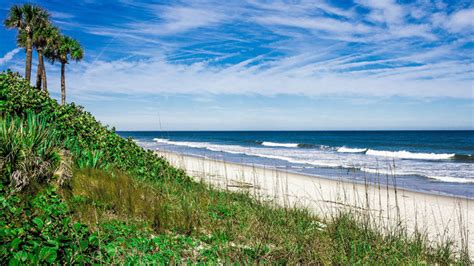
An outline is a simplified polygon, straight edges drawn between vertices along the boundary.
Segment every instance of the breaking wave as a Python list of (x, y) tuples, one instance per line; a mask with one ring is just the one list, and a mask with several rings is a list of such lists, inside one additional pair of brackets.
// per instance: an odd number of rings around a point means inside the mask
[(348, 148), (344, 146), (339, 148), (338, 147), (337, 152), (344, 153), (364, 153), (369, 149), (363, 148)]
[(382, 151), (369, 149), (364, 153), (367, 155), (383, 157), (395, 158), (406, 159), (432, 160), (443, 160), (450, 159), (455, 157), (455, 154), (450, 154), (422, 153), (414, 153), (406, 151)]
[[(367, 162), (362, 157), (378, 157), (417, 160), (462, 160), (465, 162), (473, 159), (471, 155), (462, 155), (434, 153), (416, 153), (405, 151), (390, 151), (355, 148), (340, 147), (336, 149), (331, 147), (314, 145), (315, 150), (305, 152), (305, 151), (297, 149), (287, 152), (287, 148), (299, 148), (301, 144), (289, 143), (263, 142), (259, 143), (266, 148), (219, 144), (204, 142), (172, 141), (168, 139), (159, 138), (155, 138), (154, 141), (161, 144), (165, 144), (205, 149), (211, 151), (245, 155), (277, 160), (285, 161), (289, 163), (300, 165), (306, 165), (314, 167), (354, 169), (369, 173), (387, 175), (421, 176), (434, 181), (456, 183), (474, 183), (474, 179), (468, 176), (462, 177), (454, 177), (449, 173), (434, 173), (426, 172), (426, 170), (404, 169), (399, 168), (394, 172), (387, 169), (380, 168), (376, 165), (363, 165)], [(346, 161), (339, 159), (344, 158), (344, 153), (353, 154), (352, 156), (362, 156), (358, 159), (355, 157), (350, 157), (355, 160), (361, 160), (361, 164), (357, 165), (350, 164)], [(313, 156), (299, 157), (303, 154), (314, 154)]]
[(280, 147), (295, 148), (299, 146), (299, 144), (297, 143), (285, 143), (269, 142), (263, 141), (265, 142), (261, 142), (261, 145), (265, 146), (274, 147)]
[(474, 183), (474, 179), (472, 178), (453, 177), (449, 176), (441, 176), (427, 175), (419, 173), (409, 172), (398, 172), (394, 173), (393, 171), (380, 169), (376, 169), (361, 167), (359, 170), (369, 173), (381, 175), (385, 175), (392, 176), (395, 174), (397, 175), (408, 176), (420, 176), (425, 177), (429, 179), (445, 182), (456, 183)]
[(427, 177), (431, 179), (439, 180), (440, 181), (444, 182), (461, 183), (474, 183), (474, 178), (460, 178), (445, 176), (432, 176), (428, 175)]

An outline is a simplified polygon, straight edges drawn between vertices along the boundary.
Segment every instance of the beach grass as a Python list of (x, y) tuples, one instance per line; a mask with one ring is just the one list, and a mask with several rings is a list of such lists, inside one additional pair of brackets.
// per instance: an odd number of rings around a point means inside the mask
[[(11, 177), (18, 166), (6, 160), (7, 148), (0, 145), (2, 173), (0, 223), (1, 227), (0, 262), (14, 264), (39, 263), (77, 264), (102, 263), (106, 264), (206, 262), (210, 263), (357, 264), (469, 264), (469, 258), (454, 250), (450, 241), (431, 244), (422, 233), (409, 234), (401, 227), (386, 231), (379, 228), (359, 212), (344, 211), (323, 219), (314, 215), (309, 209), (289, 205), (282, 206), (269, 199), (255, 197), (251, 190), (232, 191), (211, 186), (203, 181), (197, 182), (162, 158), (137, 146), (132, 140), (121, 139), (112, 129), (104, 127), (80, 107), (73, 105), (60, 106), (43, 92), (31, 87), (17, 75), (3, 72), (0, 76), (1, 120), (20, 120), (20, 125), (33, 131), (41, 129), (39, 125), (46, 124), (52, 139), (48, 147), (58, 153), (61, 161), (53, 166), (62, 165), (72, 174), (52, 174), (33, 183), (37, 189), (13, 189), (15, 182)], [(45, 154), (38, 154), (39, 161), (46, 160)]]
[(388, 234), (383, 234), (373, 228), (368, 219), (363, 219), (356, 213), (345, 212), (325, 220), (319, 219), (309, 211), (301, 208), (282, 208), (270, 202), (259, 202), (246, 193), (222, 191), (210, 188), (204, 183), (191, 183), (184, 185), (169, 178), (154, 182), (139, 182), (126, 175), (94, 169), (84, 169), (74, 173), (71, 192), (73, 197), (68, 200), (74, 211), (75, 218), (89, 226), (94, 231), (100, 230), (99, 224), (121, 221), (134, 225), (140, 224), (157, 234), (171, 233), (193, 239), (199, 243), (199, 249), (188, 251), (190, 261), (239, 262), (309, 263), (326, 264), (335, 263), (374, 263), (393, 264), (427, 262), (447, 264), (455, 262), (454, 251), (449, 249), (449, 244), (445, 243), (442, 247), (432, 248), (421, 234), (409, 236), (403, 230), (393, 231)]

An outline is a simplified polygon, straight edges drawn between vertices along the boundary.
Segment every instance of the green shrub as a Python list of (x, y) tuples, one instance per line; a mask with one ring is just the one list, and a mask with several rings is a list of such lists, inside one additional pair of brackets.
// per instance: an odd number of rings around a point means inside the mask
[(103, 126), (88, 112), (84, 111), (82, 106), (77, 106), (73, 103), (62, 106), (52, 99), (45, 93), (32, 87), (20, 76), (11, 72), (2, 72), (0, 76), (0, 114), (18, 115), (22, 116), (28, 112), (33, 112), (41, 115), (49, 126), (55, 129), (61, 142), (67, 150), (70, 150), (75, 157), (86, 165), (92, 163), (86, 158), (93, 153), (101, 157), (100, 164), (113, 166), (117, 169), (125, 171), (139, 179), (152, 181), (165, 178), (172, 178), (182, 180), (186, 182), (190, 181), (183, 171), (171, 167), (168, 162), (155, 156), (151, 151), (145, 151), (130, 139), (124, 139), (117, 135), (113, 130)]
[(104, 161), (103, 156), (103, 152), (99, 150), (93, 151), (86, 150), (78, 153), (75, 153), (75, 159), (77, 167), (81, 168), (82, 169), (87, 168), (104, 169), (108, 169), (108, 164)]
[(57, 145), (57, 135), (55, 130), (51, 129), (46, 125), (45, 121), (36, 115), (28, 112), (25, 118), (17, 117), (12, 117), (5, 114), (4, 117), (0, 117), (0, 174), (2, 177), (2, 183), (13, 187), (17, 190), (21, 190), (32, 182), (45, 183), (52, 177), (54, 172), (58, 166), (61, 159), (58, 152)]
[(8, 193), (7, 189), (0, 186), (0, 265), (31, 265), (58, 264), (63, 265), (88, 264), (155, 263), (167, 263), (181, 261), (184, 255), (197, 246), (196, 241), (191, 238), (172, 234), (160, 235), (153, 235), (149, 229), (139, 224), (129, 223), (113, 220), (97, 224), (98, 228), (93, 232), (85, 225), (73, 220), (67, 205), (63, 202), (54, 187), (47, 187), (35, 195), (25, 195)]
[[(219, 264), (227, 262), (294, 264), (383, 264), (456, 263), (450, 244), (432, 249), (423, 237), (411, 238), (404, 233), (388, 235), (382, 234), (354, 216), (344, 215), (322, 221), (305, 209), (286, 209), (255, 200), (243, 193), (233, 193), (210, 188), (205, 184), (192, 182), (181, 170), (171, 167), (169, 163), (136, 145), (132, 140), (119, 137), (113, 130), (103, 126), (79, 106), (72, 104), (62, 106), (42, 92), (31, 87), (18, 75), (9, 72), (0, 74), (0, 113), (2, 117), (28, 117), (29, 111), (38, 114), (53, 134), (48, 137), (43, 151), (57, 143), (63, 158), (70, 158), (77, 167), (70, 187), (59, 190), (68, 201), (64, 203), (54, 189), (48, 187), (38, 194), (20, 193), (13, 194), (0, 183), (0, 263), (46, 264), (95, 264), (209, 262)], [(22, 166), (4, 158), (1, 176), (9, 176)], [(17, 132), (5, 126), (3, 137), (7, 142), (15, 142), (22, 137), (11, 138), (7, 132)], [(27, 122), (18, 118), (16, 129), (25, 127)], [(5, 143), (6, 150), (16, 146)]]
[(40, 264), (57, 262), (82, 263), (89, 261), (88, 256), (94, 252), (97, 248), (97, 244), (94, 238), (86, 227), (79, 223), (73, 223), (68, 213), (68, 208), (61, 200), (53, 188), (48, 188), (35, 195), (21, 195), (8, 193), (2, 189), (2, 196), (0, 196), (0, 234), (1, 238), (0, 247), (0, 261), (4, 263), (9, 261), (10, 265), (25, 264)]

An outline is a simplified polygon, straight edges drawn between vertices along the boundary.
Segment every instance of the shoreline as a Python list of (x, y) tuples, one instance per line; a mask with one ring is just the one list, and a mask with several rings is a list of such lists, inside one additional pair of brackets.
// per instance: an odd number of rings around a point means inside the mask
[[(283, 143), (285, 131), (262, 135), (251, 133), (242, 134), (235, 132), (223, 134), (218, 133), (188, 132), (152, 132), (121, 133), (125, 137), (132, 137), (143, 147), (153, 149), (157, 148), (173, 152), (248, 165), (259, 165), (263, 167), (275, 167), (282, 170), (304, 175), (332, 179), (342, 179), (352, 182), (363, 183), (367, 182), (393, 185), (410, 191), (438, 195), (443, 195), (474, 200), (474, 180), (471, 172), (473, 164), (467, 159), (460, 160), (451, 158), (434, 158), (450, 156), (455, 153), (455, 148), (449, 152), (444, 150), (427, 150), (415, 151), (406, 146), (397, 147), (393, 149), (388, 148), (346, 148), (343, 143), (350, 141), (346, 135), (338, 135), (329, 137), (325, 135), (320, 136), (298, 135)], [(370, 135), (363, 134), (360, 138), (367, 144), (353, 145), (357, 147), (370, 147)], [(319, 139), (323, 142), (331, 140), (340, 142), (327, 145), (306, 144)], [(281, 138), (280, 142), (258, 141), (262, 139), (273, 139), (277, 137)], [(381, 132), (374, 137), (386, 139), (385, 133)], [(366, 154), (367, 151), (376, 151), (384, 154)], [(394, 140), (388, 140), (388, 143), (394, 144)], [(419, 141), (413, 142), (421, 145)], [(414, 137), (409, 135), (403, 137)], [(316, 139), (306, 139), (312, 137)]]
[(388, 231), (401, 225), (405, 227), (410, 234), (417, 231), (426, 233), (427, 237), (433, 242), (438, 242), (449, 239), (454, 241), (457, 249), (467, 246), (471, 257), (474, 257), (474, 200), (466, 197), (425, 193), (380, 184), (352, 182), (340, 179), (336, 180), (322, 177), (291, 172), (273, 168), (229, 162), (220, 160), (182, 154), (163, 150), (159, 150), (154, 153), (165, 158), (174, 166), (184, 170), (197, 181), (202, 181), (219, 188), (234, 191), (246, 191), (258, 200), (271, 201), (283, 207), (302, 207), (311, 210), (314, 214), (324, 218), (329, 218), (343, 211), (349, 211), (361, 214), (373, 221), (375, 226)]
[[(305, 173), (301, 173), (290, 169), (286, 170), (271, 166), (261, 164), (239, 163), (231, 161), (222, 160), (198, 155), (181, 153), (173, 151), (165, 150), (155, 150), (155, 152), (159, 153), (161, 152), (174, 154), (178, 156), (184, 156), (199, 159), (209, 160), (228, 164), (232, 164), (240, 166), (263, 168), (270, 170), (281, 171), (279, 172), (289, 173), (306, 177), (313, 178), (336, 181), (341, 182), (352, 184), (364, 185), (364, 181), (355, 180), (351, 180), (342, 178), (338, 179), (323, 176), (315, 174)], [(466, 200), (473, 201), (474, 205), (474, 197), (470, 197), (461, 195), (457, 195), (446, 193), (439, 191), (424, 191), (420, 190), (412, 189), (408, 187), (397, 187), (397, 191), (405, 191), (409, 193), (416, 193), (430, 195), (440, 197), (452, 198), (462, 200)], [(394, 185), (385, 183), (380, 183), (380, 186), (386, 188), (395, 189)], [(379, 185), (377, 183), (369, 181), (366, 183), (371, 186)], [(380, 173), (380, 176), (387, 176), (384, 174)]]

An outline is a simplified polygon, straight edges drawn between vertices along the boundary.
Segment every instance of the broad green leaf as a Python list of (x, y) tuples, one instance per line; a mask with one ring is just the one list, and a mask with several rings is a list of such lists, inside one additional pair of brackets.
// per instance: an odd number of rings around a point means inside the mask
[(21, 244), (21, 240), (20, 238), (16, 238), (11, 242), (11, 246), (13, 250), (17, 250), (19, 246), (20, 242)]
[(39, 218), (37, 217), (33, 219), (33, 221), (36, 225), (38, 229), (42, 229), (44, 224), (42, 220)]

